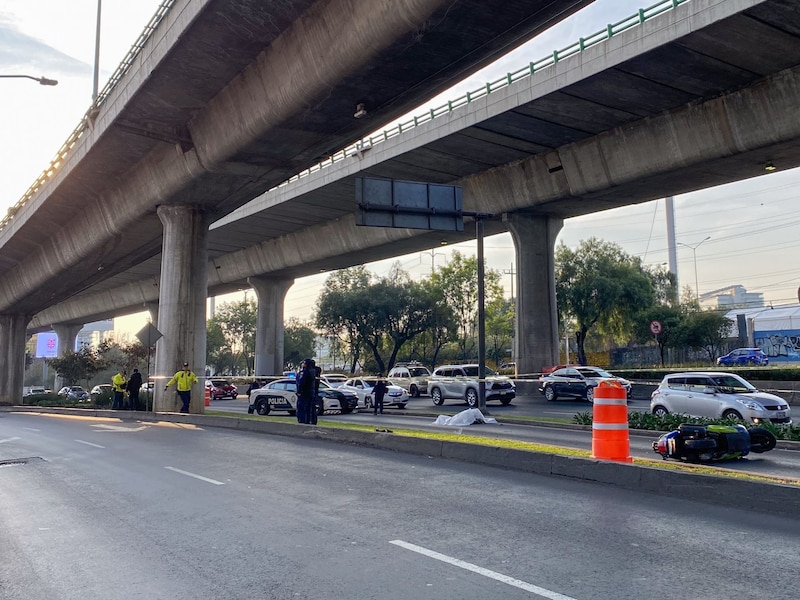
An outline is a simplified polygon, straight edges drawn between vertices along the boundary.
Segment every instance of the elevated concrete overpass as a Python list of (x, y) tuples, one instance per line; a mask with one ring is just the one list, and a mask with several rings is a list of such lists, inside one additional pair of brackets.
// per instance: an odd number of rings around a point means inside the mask
[(353, 118), (365, 112), (381, 123), (400, 115), (583, 6), (592, 0), (289, 0), (275, 4), (254, 0), (168, 0), (141, 49), (129, 58), (127, 72), (95, 105), (52, 169), (2, 223), (0, 234), (0, 343), (14, 372), (0, 383), (0, 400), (15, 398), (22, 387), (23, 334), (32, 315), (123, 273), (162, 252), (159, 326), (165, 334), (157, 359), (165, 373), (187, 359), (195, 365), (205, 362), (206, 238), (209, 223), (371, 130), (370, 120)]
[[(531, 371), (556, 360), (555, 302), (552, 275), (552, 247), (563, 218), (661, 197), (763, 174), (769, 160), (784, 169), (800, 165), (800, 122), (794, 117), (800, 98), (800, 16), (795, 2), (776, 0), (693, 0), (532, 75), (516, 74), (516, 80), (487, 94), (476, 94), (468, 104), (386, 140), (367, 140), (359, 153), (352, 147), (343, 159), (271, 191), (214, 224), (209, 234), (208, 290), (215, 295), (251, 284), (263, 287), (259, 295), (273, 293), (268, 304), (276, 311), (292, 278), (432, 247), (455, 236), (404, 230), (381, 230), (354, 227), (354, 176), (366, 175), (463, 184), (466, 210), (491, 211), (503, 216), (488, 224), (488, 232), (511, 230), (518, 253), (518, 366)], [(37, 315), (33, 325), (93, 318), (135, 310), (157, 299), (157, 257), (127, 273), (134, 281), (110, 280), (83, 296)]]

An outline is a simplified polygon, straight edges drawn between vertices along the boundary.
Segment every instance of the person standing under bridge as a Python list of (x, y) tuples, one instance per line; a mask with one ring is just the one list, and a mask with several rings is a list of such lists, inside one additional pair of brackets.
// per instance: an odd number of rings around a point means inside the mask
[(127, 374), (125, 370), (121, 370), (112, 377), (112, 391), (113, 393), (112, 410), (120, 410), (125, 408), (125, 402), (124, 398), (127, 384)]
[(129, 401), (129, 406), (130, 410), (137, 410), (140, 390), (142, 383), (142, 377), (138, 369), (134, 368), (131, 376), (128, 381), (127, 386)]
[(177, 393), (182, 403), (180, 413), (189, 413), (192, 384), (198, 383), (198, 379), (194, 373), (189, 369), (189, 364), (185, 362), (181, 370), (175, 373), (171, 379), (167, 383), (164, 389), (166, 392), (171, 384), (176, 384)]

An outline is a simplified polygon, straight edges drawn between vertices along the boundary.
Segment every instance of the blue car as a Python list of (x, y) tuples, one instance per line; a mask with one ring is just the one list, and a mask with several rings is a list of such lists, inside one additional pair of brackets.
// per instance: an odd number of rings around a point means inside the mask
[(762, 365), (769, 365), (769, 360), (765, 353), (760, 348), (739, 348), (726, 355), (719, 357), (715, 363), (719, 366), (727, 366)]

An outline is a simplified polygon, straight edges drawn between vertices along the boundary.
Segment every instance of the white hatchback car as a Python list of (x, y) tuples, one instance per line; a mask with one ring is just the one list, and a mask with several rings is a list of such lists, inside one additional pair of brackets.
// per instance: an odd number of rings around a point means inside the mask
[[(379, 379), (376, 378), (353, 378), (345, 381), (338, 389), (354, 392), (358, 398), (358, 407), (370, 409), (374, 407), (374, 399), (373, 388)], [(391, 384), (387, 384), (388, 389), (384, 397), (384, 407), (395, 407), (404, 409), (409, 400), (409, 395), (402, 387)]]
[(792, 424), (791, 411), (787, 402), (778, 396), (757, 390), (752, 384), (735, 374), (714, 372), (689, 372), (667, 375), (652, 394), (650, 406), (652, 413), (658, 417), (671, 413), (677, 413), (691, 416), (718, 419), (740, 420), (755, 424), (769, 422), (775, 424)]

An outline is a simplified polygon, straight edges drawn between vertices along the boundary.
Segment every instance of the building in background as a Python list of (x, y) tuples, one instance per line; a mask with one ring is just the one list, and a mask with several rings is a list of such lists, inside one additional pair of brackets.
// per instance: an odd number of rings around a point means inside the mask
[(759, 292), (748, 292), (744, 286), (738, 284), (704, 293), (699, 297), (700, 305), (705, 308), (709, 308), (725, 310), (737, 308), (747, 309), (752, 308), (760, 308), (765, 306), (763, 293)]
[[(728, 312), (725, 316), (734, 323), (731, 334), (732, 338), (739, 338), (746, 347), (759, 347), (768, 357), (771, 364), (800, 362), (800, 304), (783, 306), (749, 309), (735, 309)], [(742, 321), (746, 324), (746, 332), (740, 331)]]

